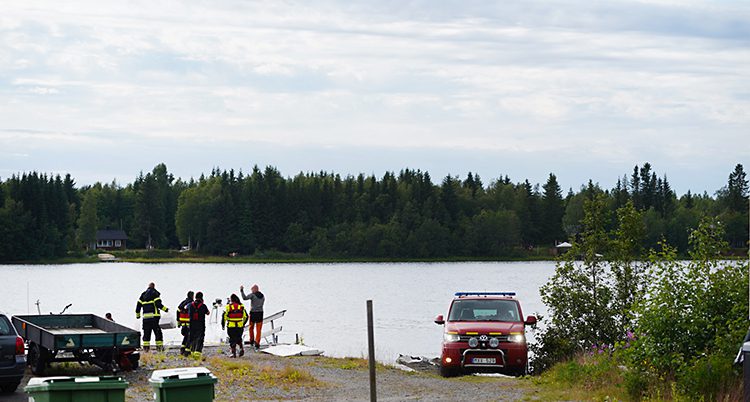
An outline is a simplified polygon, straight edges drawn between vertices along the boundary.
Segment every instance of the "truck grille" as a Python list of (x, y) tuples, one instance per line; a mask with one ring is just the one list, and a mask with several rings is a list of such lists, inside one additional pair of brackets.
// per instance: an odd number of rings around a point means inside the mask
[[(496, 338), (501, 342), (508, 342), (508, 335), (488, 335), (489, 338)], [(460, 335), (460, 341), (463, 342), (468, 342), (470, 338), (474, 337), (479, 338), (480, 335)]]

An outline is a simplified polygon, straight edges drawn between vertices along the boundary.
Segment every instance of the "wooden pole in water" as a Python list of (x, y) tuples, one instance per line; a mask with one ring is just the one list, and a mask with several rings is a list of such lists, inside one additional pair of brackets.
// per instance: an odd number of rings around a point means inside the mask
[(369, 372), (370, 380), (370, 401), (374, 402), (377, 400), (376, 391), (376, 375), (375, 356), (374, 333), (373, 319), (372, 300), (367, 300), (367, 315), (368, 337)]

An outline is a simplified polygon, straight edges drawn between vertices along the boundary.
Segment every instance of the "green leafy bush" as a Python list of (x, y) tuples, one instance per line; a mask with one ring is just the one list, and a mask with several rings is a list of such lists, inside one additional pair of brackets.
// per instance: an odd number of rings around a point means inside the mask
[[(676, 249), (661, 241), (659, 250), (651, 252), (647, 262), (639, 263), (632, 258), (633, 253), (622, 253), (618, 245), (630, 244), (625, 238), (639, 232), (632, 213), (623, 210), (618, 213), (620, 227), (613, 234), (608, 247), (610, 258), (607, 265), (589, 257), (591, 250), (604, 249), (605, 241), (593, 241), (585, 234), (593, 229), (587, 228), (581, 241), (572, 249), (584, 257), (582, 263), (569, 258), (558, 263), (555, 274), (541, 290), (544, 303), (548, 304), (551, 315), (546, 329), (542, 330), (532, 348), (535, 354), (534, 368), (540, 370), (552, 368), (553, 375), (561, 382), (596, 387), (601, 378), (620, 381), (629, 398), (732, 400), (737, 397), (740, 381), (739, 369), (731, 365), (747, 329), (748, 299), (747, 295), (748, 267), (745, 263), (723, 259), (721, 252), (727, 248), (721, 223), (704, 219), (690, 235), (690, 261), (678, 261)], [(605, 356), (593, 361), (582, 361), (580, 355), (594, 346), (599, 354), (606, 350)], [(585, 215), (596, 214), (596, 208), (588, 207)], [(596, 222), (596, 219), (584, 218), (584, 222)]]
[(731, 394), (733, 390), (740, 388), (740, 380), (739, 369), (732, 366), (732, 359), (725, 355), (716, 353), (706, 356), (702, 356), (692, 362), (692, 364), (683, 368), (677, 376), (678, 391), (687, 396), (702, 396), (707, 400), (724, 400), (723, 396)]
[[(584, 201), (583, 229), (580, 240), (573, 242), (573, 246), (557, 264), (555, 274), (540, 290), (543, 302), (548, 306), (551, 315), (544, 321), (547, 325), (537, 332), (537, 342), (530, 347), (535, 356), (532, 366), (537, 373), (551, 367), (554, 363), (571, 358), (595, 345), (612, 345), (625, 339), (632, 326), (632, 305), (641, 298), (643, 287), (644, 264), (639, 260), (641, 251), (639, 246), (643, 231), (641, 214), (634, 209), (632, 203), (628, 203), (617, 211), (619, 226), (611, 236), (605, 229), (609, 221), (605, 197), (601, 194)], [(607, 260), (606, 255), (614, 257)]]

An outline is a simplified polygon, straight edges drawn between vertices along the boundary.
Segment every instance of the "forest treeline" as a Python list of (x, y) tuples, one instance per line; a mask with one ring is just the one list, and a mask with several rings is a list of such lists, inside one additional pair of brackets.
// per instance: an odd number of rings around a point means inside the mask
[(630, 201), (642, 213), (645, 226), (642, 248), (652, 248), (663, 238), (682, 254), (688, 249), (688, 235), (703, 217), (716, 217), (726, 227), (726, 241), (734, 248), (746, 247), (748, 228), (748, 181), (741, 163), (729, 174), (728, 183), (712, 195), (687, 193), (679, 196), (672, 189), (665, 175), (658, 175), (647, 162), (617, 180), (615, 187), (606, 189), (590, 181), (576, 190), (563, 191), (552, 173), (543, 185), (512, 181), (506, 176), (485, 184), (477, 174), (468, 173), (464, 179), (450, 175), (435, 183), (427, 171), (404, 169), (397, 174), (345, 176), (324, 172), (284, 177), (275, 167), (254, 168), (248, 173), (214, 169), (209, 175), (187, 181), (174, 177), (162, 163), (125, 186), (115, 182), (77, 187), (74, 178), (27, 172), (0, 181), (0, 262), (55, 258), (82, 251), (95, 240), (96, 229), (123, 229), (129, 235), (128, 248), (176, 249), (184, 245), (201, 254), (224, 255), (235, 252), (246, 256), (261, 251), (301, 253), (324, 257), (387, 258), (508, 257), (549, 254), (555, 243), (576, 237), (581, 231), (585, 200), (603, 195), (612, 220), (606, 223), (611, 228), (617, 225), (614, 212)]

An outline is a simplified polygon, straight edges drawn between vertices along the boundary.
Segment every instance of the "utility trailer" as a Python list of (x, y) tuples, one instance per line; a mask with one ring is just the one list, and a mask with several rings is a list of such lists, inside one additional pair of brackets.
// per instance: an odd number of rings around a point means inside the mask
[(42, 375), (51, 362), (76, 362), (93, 364), (107, 371), (116, 372), (122, 369), (134, 369), (138, 367), (139, 355), (136, 350), (140, 345), (140, 333), (134, 330), (93, 314), (64, 314), (60, 315), (21, 315), (12, 317), (13, 325), (28, 345), (27, 361), (33, 374)]

